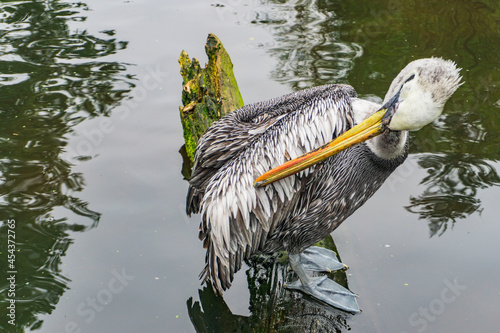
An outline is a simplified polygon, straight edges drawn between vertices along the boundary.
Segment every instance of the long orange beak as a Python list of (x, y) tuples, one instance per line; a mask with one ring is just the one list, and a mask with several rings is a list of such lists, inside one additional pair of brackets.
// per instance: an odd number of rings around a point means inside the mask
[(315, 164), (320, 162), (333, 155), (352, 146), (367, 140), (383, 133), (382, 119), (388, 110), (387, 108), (383, 108), (359, 124), (347, 131), (328, 143), (320, 147), (285, 163), (265, 173), (256, 179), (254, 183), (254, 187), (261, 187), (287, 177), (303, 170)]

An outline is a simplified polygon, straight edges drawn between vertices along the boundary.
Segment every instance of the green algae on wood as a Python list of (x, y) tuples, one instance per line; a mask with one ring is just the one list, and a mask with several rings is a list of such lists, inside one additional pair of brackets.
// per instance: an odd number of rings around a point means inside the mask
[(179, 60), (183, 82), (182, 100), (183, 104), (180, 108), (180, 115), (184, 134), (186, 155), (193, 160), (197, 142), (214, 121), (234, 110), (243, 106), (243, 102), (233, 71), (233, 65), (227, 52), (218, 38), (213, 34), (208, 34), (205, 50), (208, 57), (208, 63), (205, 68), (201, 67), (199, 62), (195, 57), (191, 60), (186, 52), (182, 50)]

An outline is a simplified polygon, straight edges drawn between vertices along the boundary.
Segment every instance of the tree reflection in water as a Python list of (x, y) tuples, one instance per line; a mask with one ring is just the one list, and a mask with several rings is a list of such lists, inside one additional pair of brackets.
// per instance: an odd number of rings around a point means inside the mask
[[(88, 9), (84, 3), (51, 1), (37, 2), (5, 2), (0, 5), (0, 21), (2, 28), (0, 39), (0, 211), (0, 244), (7, 244), (7, 219), (14, 219), (16, 223), (16, 331), (21, 332), (27, 328), (36, 329), (42, 325), (37, 316), (52, 312), (67, 287), (69, 280), (61, 272), (61, 261), (72, 241), (71, 232), (88, 230), (97, 226), (100, 218), (100, 213), (93, 211), (88, 203), (78, 198), (78, 193), (85, 185), (83, 174), (71, 171), (75, 161), (67, 161), (61, 157), (74, 126), (90, 118), (107, 115), (134, 86), (124, 74), (126, 68), (123, 64), (97, 60), (126, 47), (126, 43), (114, 40), (114, 31), (106, 31), (99, 37), (89, 35), (86, 31), (70, 29), (70, 24), (86, 20), (82, 13)], [(0, 308), (6, 309), (6, 293), (8, 286), (5, 278), (0, 278)], [(6, 323), (9, 318), (4, 315), (0, 317), (0, 330), (4, 331), (10, 325)], [(0, 265), (1, 276), (5, 277), (7, 270), (6, 265)], [(5, 263), (6, 247), (0, 250)]]
[(419, 165), (429, 173), (421, 182), (426, 188), (421, 195), (410, 198), (410, 204), (406, 207), (410, 212), (419, 214), (419, 218), (428, 221), (431, 237), (435, 235), (442, 235), (447, 229), (449, 223), (454, 224), (457, 220), (466, 218), (473, 213), (482, 211), (481, 202), (477, 196), (478, 189), (482, 189), (496, 185), (500, 185), (500, 179), (494, 167), (484, 160), (470, 156), (459, 154), (449, 154), (445, 155), (427, 155), (420, 157)]

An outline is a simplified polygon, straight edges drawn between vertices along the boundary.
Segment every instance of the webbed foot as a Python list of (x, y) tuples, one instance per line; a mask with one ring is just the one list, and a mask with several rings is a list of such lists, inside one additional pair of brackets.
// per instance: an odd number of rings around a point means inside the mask
[(311, 277), (305, 270), (318, 271), (325, 271), (329, 272), (347, 267), (338, 261), (334, 252), (324, 248), (314, 247), (310, 247), (300, 254), (289, 254), (289, 261), (292, 268), (298, 276), (299, 280), (284, 286), (290, 289), (299, 290), (329, 305), (349, 312), (356, 313), (360, 311), (355, 294), (332, 280), (328, 279), (327, 276)]
[(284, 286), (289, 289), (299, 290), (329, 305), (349, 312), (356, 313), (360, 312), (359, 306), (357, 302), (355, 294), (325, 276), (319, 277), (309, 277), (307, 283), (304, 284), (299, 280)]
[(300, 255), (300, 259), (301, 263), (305, 270), (319, 272), (326, 272), (330, 273), (337, 270), (343, 269), (347, 269), (349, 267), (338, 261), (335, 252), (325, 248), (312, 246), (304, 250)]

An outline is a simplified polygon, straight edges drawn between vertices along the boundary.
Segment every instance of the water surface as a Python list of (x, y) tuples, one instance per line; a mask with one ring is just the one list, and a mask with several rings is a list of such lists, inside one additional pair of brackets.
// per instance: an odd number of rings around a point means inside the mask
[[(0, 234), (0, 330), (7, 332), (305, 332), (454, 332), (461, 331), (496, 332), (500, 296), (498, 254), (499, 214), (499, 151), (500, 65), (497, 55), (500, 48), (499, 5), (494, 1), (424, 1), (289, 1), (204, 1), (78, 1), (4, 1), (0, 6)], [(353, 84), (361, 97), (380, 101), (395, 75), (410, 61), (421, 57), (438, 56), (454, 60), (462, 69), (463, 84), (452, 97), (439, 120), (411, 136), (411, 155), (373, 198), (332, 234), (340, 256), (351, 269), (334, 277), (359, 295), (362, 313), (352, 316), (281, 289), (282, 281), (294, 278), (281, 263), (260, 257), (237, 273), (233, 286), (221, 299), (199, 283), (198, 275), (203, 266), (204, 252), (197, 237), (199, 216), (187, 217), (183, 211), (187, 183), (181, 174), (183, 137), (178, 112), (181, 101), (181, 81), (177, 59), (183, 49), (204, 64), (204, 41), (210, 31), (220, 37), (233, 60), (235, 73), (245, 103), (251, 103), (312, 86), (330, 83)], [(15, 325), (8, 324), (9, 272), (15, 270)], [(8, 268), (8, 230), (16, 233), (14, 269)]]

